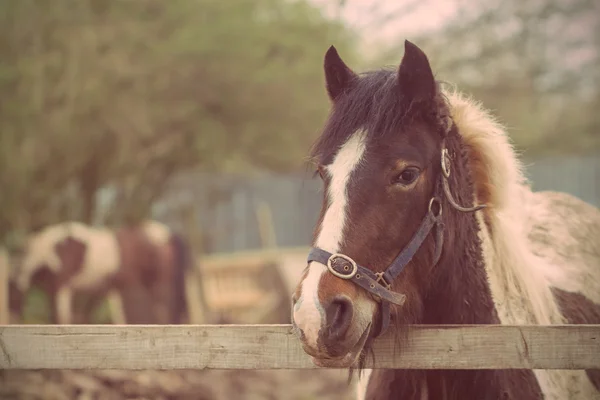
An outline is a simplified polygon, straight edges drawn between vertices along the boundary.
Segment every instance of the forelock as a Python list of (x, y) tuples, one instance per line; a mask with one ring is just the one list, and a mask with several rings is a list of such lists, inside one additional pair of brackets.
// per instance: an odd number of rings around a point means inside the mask
[(402, 98), (398, 83), (396, 69), (386, 68), (362, 73), (351, 89), (339, 97), (333, 105), (329, 116), (321, 135), (314, 144), (310, 155), (315, 161), (325, 164), (330, 163), (342, 144), (346, 142), (351, 134), (359, 130), (366, 132), (366, 141), (383, 139), (390, 134), (395, 134), (418, 119), (437, 125), (440, 131), (446, 132), (450, 129), (448, 105), (440, 89), (432, 102), (417, 104), (412, 103)]

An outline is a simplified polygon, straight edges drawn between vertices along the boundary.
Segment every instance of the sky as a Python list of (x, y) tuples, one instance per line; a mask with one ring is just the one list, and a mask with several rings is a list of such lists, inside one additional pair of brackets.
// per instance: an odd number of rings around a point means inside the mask
[[(463, 17), (469, 19), (477, 15), (482, 6), (494, 4), (494, 0), (485, 1), (467, 0), (346, 0), (342, 12), (338, 13), (340, 0), (308, 0), (324, 10), (327, 15), (334, 18), (338, 16), (361, 34), (362, 43), (361, 50), (364, 57), (368, 58), (384, 47), (391, 45), (397, 45), (406, 39), (414, 41), (416, 36), (439, 29), (447, 23), (463, 16), (466, 11), (471, 15)], [(576, 18), (548, 20), (547, 28), (560, 32), (560, 40), (567, 42), (589, 42), (583, 46), (567, 46), (568, 55), (564, 54), (565, 46), (556, 46), (551, 42), (546, 43), (546, 51), (555, 59), (555, 63), (565, 69), (575, 71), (593, 63), (598, 57), (599, 49), (588, 40), (592, 27), (598, 20), (597, 13), (581, 14)], [(394, 17), (391, 21), (382, 25), (377, 22), (389, 15)], [(399, 10), (405, 10), (404, 16), (393, 15)], [(551, 73), (546, 76), (552, 83), (554, 79)], [(508, 33), (512, 26), (504, 26)]]
[[(390, 44), (395, 41), (406, 39), (410, 40), (412, 36), (436, 29), (446, 21), (453, 19), (457, 14), (464, 0), (379, 0), (375, 1), (363, 0), (346, 0), (346, 4), (339, 16), (352, 27), (359, 29), (366, 46), (376, 42), (384, 44)], [(322, 8), (327, 15), (334, 17), (338, 14), (340, 0), (309, 0), (314, 4)], [(399, 10), (405, 10), (407, 15), (394, 18), (393, 23), (386, 23), (382, 25), (375, 22), (392, 15)]]

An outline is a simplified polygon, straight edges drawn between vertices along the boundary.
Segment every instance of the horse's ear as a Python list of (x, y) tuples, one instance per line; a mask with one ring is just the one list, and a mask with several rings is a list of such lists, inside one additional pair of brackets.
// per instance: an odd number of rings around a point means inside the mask
[(399, 87), (402, 94), (403, 98), (410, 102), (417, 101), (422, 101), (432, 99), (436, 93), (436, 85), (432, 70), (426, 55), (419, 47), (405, 39), (405, 52), (398, 71), (398, 77)]
[(334, 46), (331, 46), (325, 54), (324, 63), (325, 78), (327, 91), (329, 96), (332, 101), (335, 101), (339, 96), (341, 94), (349, 88), (358, 76), (344, 63)]

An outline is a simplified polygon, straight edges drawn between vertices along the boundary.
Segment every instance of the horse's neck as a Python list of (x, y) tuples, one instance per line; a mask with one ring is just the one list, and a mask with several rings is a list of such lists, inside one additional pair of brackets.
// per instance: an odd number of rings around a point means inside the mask
[[(472, 214), (461, 215), (462, 226), (468, 228), (459, 235), (461, 242), (450, 241), (445, 257), (436, 268), (429, 293), (424, 302), (424, 313), (422, 323), (429, 324), (495, 324), (500, 322), (491, 295), (483, 260), (481, 244), (476, 234), (477, 224)], [(496, 400), (502, 398), (513, 400), (541, 400), (540, 388), (532, 371), (519, 370), (378, 370), (372, 373), (368, 399), (379, 400), (388, 400), (400, 398), (414, 400), (432, 399), (457, 400), (476, 398), (480, 400)]]
[[(427, 292), (423, 300), (423, 313), (419, 322), (427, 324), (496, 324), (500, 322), (494, 303), (484, 262), (483, 250), (478, 231), (485, 226), (480, 226), (475, 215), (454, 210), (447, 202), (444, 206), (445, 230), (444, 250), (440, 262), (434, 269)], [(417, 400), (428, 399), (458, 400), (476, 398), (480, 400), (496, 400), (502, 398), (513, 400), (537, 400), (541, 398), (540, 388), (531, 370), (374, 370), (371, 376), (368, 399), (379, 400), (404, 399)], [(448, 184), (455, 199), (461, 206), (473, 205), (473, 187), (470, 174), (459, 138), (453, 137), (448, 140), (449, 151), (455, 155), (452, 172)]]
[[(497, 315), (492, 298), (485, 267), (482, 245), (479, 235), (480, 226), (474, 213), (457, 211), (447, 201), (444, 206), (445, 222), (445, 239), (443, 257), (435, 268), (424, 306), (425, 313), (423, 322), (437, 324), (475, 324), (498, 323)], [(448, 139), (448, 148), (454, 156), (452, 171), (448, 179), (449, 188), (456, 202), (463, 206), (471, 206), (475, 201), (473, 181), (466, 152), (461, 137), (457, 134)]]
[(436, 272), (424, 304), (424, 314), (423, 322), (430, 324), (482, 324), (499, 323), (498, 317), (492, 297), (486, 273), (481, 245), (476, 233), (477, 223), (473, 215), (469, 214), (461, 216), (469, 226), (465, 235), (460, 242), (454, 241), (451, 250), (447, 249), (447, 255), (436, 268)]

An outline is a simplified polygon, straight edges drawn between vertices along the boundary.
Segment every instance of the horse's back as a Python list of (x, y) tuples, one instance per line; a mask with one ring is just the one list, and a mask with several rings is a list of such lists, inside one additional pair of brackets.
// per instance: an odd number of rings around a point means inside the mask
[(117, 230), (116, 235), (121, 254), (121, 265), (122, 269), (120, 273), (124, 282), (128, 282), (132, 280), (137, 281), (141, 279), (146, 280), (153, 280), (157, 274), (158, 264), (158, 252), (156, 247), (150, 238), (137, 226), (123, 226)]
[[(552, 288), (554, 296), (566, 323), (579, 324), (600, 324), (600, 209), (574, 196), (565, 193), (545, 191), (530, 194), (528, 203), (530, 219), (529, 224), (529, 239), (534, 253), (542, 259), (541, 266)], [(587, 377), (595, 388), (600, 391), (600, 370), (586, 370)], [(594, 398), (600, 397), (600, 393), (596, 392)]]
[(600, 209), (574, 196), (565, 193), (546, 191), (532, 193), (527, 202), (529, 218), (527, 227), (530, 244), (533, 252), (541, 259), (538, 267), (543, 269), (543, 275), (547, 277), (551, 286), (568, 292), (579, 293), (595, 303), (600, 305)]
[(88, 226), (84, 226), (79, 229), (73, 231), (72, 235), (74, 239), (79, 241), (85, 247), (85, 253), (82, 261), (81, 272), (73, 277), (73, 284), (76, 289), (90, 289), (109, 279), (118, 272), (121, 263), (119, 247), (116, 236), (113, 231), (106, 228), (101, 228)]
[(599, 266), (600, 254), (600, 210), (595, 206), (567, 193), (550, 191), (531, 192), (528, 204), (532, 223), (530, 237), (538, 241), (552, 243), (557, 240), (566, 241), (565, 246), (569, 246), (568, 251), (579, 253), (586, 262), (595, 262)]
[(152, 242), (159, 246), (168, 244), (171, 237), (171, 231), (169, 227), (157, 221), (153, 220), (147, 220), (143, 222), (142, 228), (144, 232)]

